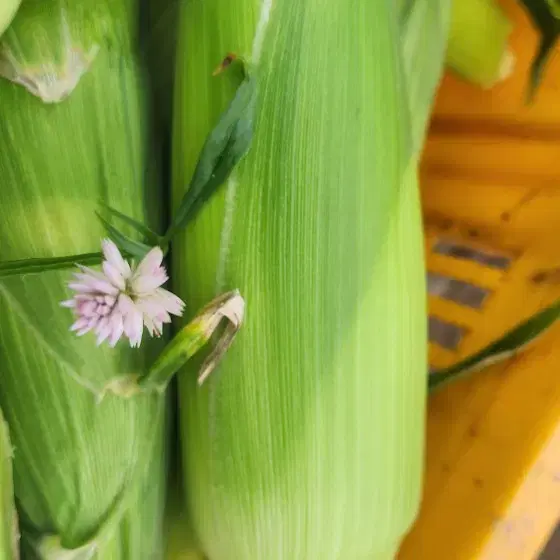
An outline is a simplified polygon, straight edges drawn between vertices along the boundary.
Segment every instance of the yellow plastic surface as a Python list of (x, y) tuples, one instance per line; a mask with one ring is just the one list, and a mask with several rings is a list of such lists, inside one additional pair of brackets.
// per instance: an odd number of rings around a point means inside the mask
[[(446, 366), (476, 351), (530, 315), (560, 297), (560, 56), (556, 56), (547, 70), (546, 79), (533, 105), (525, 106), (527, 70), (538, 39), (527, 18), (514, 0), (502, 2), (517, 26), (510, 42), (518, 60), (514, 75), (490, 91), (478, 90), (449, 75), (444, 79), (423, 160), (422, 183), (429, 271), (487, 289), (488, 293), (480, 310), (430, 295), (430, 315), (463, 328), (463, 336), (455, 349), (444, 348), (435, 342), (430, 345), (431, 367)], [(534, 560), (560, 517), (560, 325), (556, 326), (516, 358), (446, 386), (430, 398), (427, 431), (427, 449), (424, 499), (417, 522), (402, 547), (398, 560)], [(506, 269), (492, 267), (467, 259), (433, 252), (440, 242), (450, 242), (510, 259)]]

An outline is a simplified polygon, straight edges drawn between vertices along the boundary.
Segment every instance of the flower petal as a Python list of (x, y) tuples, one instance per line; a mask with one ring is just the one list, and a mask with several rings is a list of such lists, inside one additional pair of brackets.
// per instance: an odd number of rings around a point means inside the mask
[(97, 280), (92, 284), (95, 288), (96, 292), (108, 295), (116, 295), (119, 293), (119, 289), (115, 286), (108, 280), (103, 281), (101, 280)]
[(122, 256), (118, 248), (112, 240), (108, 239), (104, 239), (102, 242), (102, 251), (106, 260), (120, 272), (125, 279), (129, 278), (131, 274), (131, 269), (129, 264)]
[(91, 293), (94, 291), (93, 290), (92, 286), (87, 285), (74, 282), (68, 283), (68, 287), (72, 290), (79, 293)]
[(88, 317), (89, 318), (95, 315), (98, 305), (95, 301), (91, 300), (81, 301), (78, 305), (77, 310), (78, 314), (84, 317)]
[(88, 318), (85, 317), (81, 317), (75, 321), (70, 328), (71, 331), (79, 331), (84, 328), (88, 326), (89, 322)]
[(143, 316), (143, 320), (144, 324), (150, 335), (151, 336), (153, 337), (155, 332), (157, 337), (158, 336), (157, 332), (156, 327), (153, 320), (152, 319), (149, 315), (144, 314)]
[(167, 323), (171, 322), (171, 317), (162, 305), (157, 300), (152, 297), (138, 299), (135, 306), (142, 312), (145, 322), (147, 317), (152, 321), (157, 321), (161, 323)]
[(73, 282), (68, 284), (69, 288), (76, 292), (83, 293), (100, 293), (108, 295), (117, 295), (120, 290), (111, 284), (107, 279), (103, 280), (91, 277), (84, 282), (78, 283)]
[(102, 267), (103, 265), (103, 270), (108, 280), (121, 291), (125, 290), (126, 286), (125, 278), (120, 270), (114, 265), (108, 261), (104, 261)]
[(121, 337), (124, 331), (124, 326), (122, 314), (117, 310), (113, 312), (110, 319), (111, 333), (109, 339), (109, 345), (113, 348)]
[(124, 333), (129, 339), (131, 347), (138, 347), (141, 342), (143, 326), (143, 317), (141, 312), (135, 305), (131, 298), (122, 293), (119, 297), (118, 304), (119, 310), (122, 314), (123, 318), (123, 323)]
[(185, 304), (179, 297), (165, 289), (159, 288), (155, 290), (153, 297), (158, 304), (162, 306), (167, 312), (178, 316), (182, 316), (185, 306)]
[(79, 273), (75, 273), (75, 276), (80, 279), (85, 278), (91, 277), (96, 278), (102, 280), (106, 280), (105, 275), (101, 271), (97, 271), (85, 266), (79, 264), (75, 265), (82, 271)]
[(108, 317), (103, 317), (96, 326), (95, 331), (97, 335), (97, 339), (96, 343), (98, 346), (104, 341), (108, 338), (111, 333), (111, 326)]
[(136, 269), (134, 273), (134, 277), (137, 277), (147, 275), (153, 275), (157, 271), (161, 264), (163, 259), (163, 253), (160, 247), (156, 246), (151, 249), (142, 260)]
[(149, 294), (158, 288), (168, 280), (168, 278), (163, 269), (160, 268), (155, 274), (144, 274), (139, 276), (135, 274), (131, 282), (131, 287), (134, 293), (140, 296)]
[(141, 343), (143, 327), (143, 316), (138, 312), (127, 315), (124, 319), (124, 333), (129, 339), (131, 347), (139, 347)]

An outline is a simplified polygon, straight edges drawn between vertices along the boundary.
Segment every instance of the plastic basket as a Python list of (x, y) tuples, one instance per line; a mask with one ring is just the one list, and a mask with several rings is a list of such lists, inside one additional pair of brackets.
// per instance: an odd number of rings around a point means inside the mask
[[(483, 92), (449, 75), (444, 79), (424, 156), (421, 176), (425, 222), (430, 314), (430, 367), (448, 366), (478, 350), (533, 313), (560, 297), (560, 61), (557, 56), (549, 67), (545, 81), (531, 107), (525, 104), (528, 69), (537, 41), (536, 33), (515, 1), (502, 3), (517, 25), (511, 43), (517, 58), (516, 74), (490, 91)], [(528, 560), (535, 559), (560, 517), (560, 326), (555, 327), (517, 357), (449, 385), (430, 397), (427, 436), (427, 462), (423, 505), (416, 524), (401, 548), (400, 560)]]

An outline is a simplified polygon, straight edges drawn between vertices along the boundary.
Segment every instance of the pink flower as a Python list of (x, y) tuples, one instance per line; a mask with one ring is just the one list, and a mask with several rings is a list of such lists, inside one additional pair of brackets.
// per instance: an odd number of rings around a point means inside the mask
[(162, 264), (163, 254), (159, 247), (152, 248), (137, 267), (132, 266), (123, 258), (116, 245), (108, 239), (102, 241), (102, 248), (105, 259), (102, 264), (102, 272), (79, 266), (81, 272), (75, 273), (76, 280), (68, 285), (74, 292), (73, 298), (60, 304), (72, 309), (77, 319), (71, 327), (79, 337), (92, 330), (97, 336), (98, 345), (106, 340), (113, 348), (123, 334), (129, 339), (131, 347), (138, 347), (141, 343), (143, 328), (146, 327), (151, 336), (160, 336), (164, 323), (171, 323), (171, 315), (181, 316), (184, 308), (184, 301), (161, 287), (168, 279), (165, 268)]

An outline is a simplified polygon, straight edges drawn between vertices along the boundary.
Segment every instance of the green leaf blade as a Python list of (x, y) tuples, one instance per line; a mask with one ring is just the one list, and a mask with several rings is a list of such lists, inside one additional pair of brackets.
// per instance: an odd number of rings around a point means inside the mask
[(256, 98), (256, 80), (249, 76), (243, 80), (227, 110), (222, 114), (216, 126), (210, 133), (204, 144), (190, 184), (182, 199), (171, 225), (165, 237), (166, 241), (170, 240), (176, 232), (185, 227), (188, 221), (226, 180), (234, 168), (245, 155), (249, 149), (253, 134), (253, 123)]
[(556, 302), (532, 316), (528, 319), (510, 330), (501, 337), (479, 351), (456, 364), (444, 369), (433, 372), (429, 378), (429, 390), (435, 390), (441, 386), (470, 373), (479, 370), (492, 364), (506, 360), (519, 352), (549, 329), (560, 317), (560, 302)]
[(537, 51), (532, 62), (528, 92), (528, 99), (532, 100), (542, 80), (547, 62), (551, 55), (558, 40), (560, 33), (560, 20), (555, 14), (554, 7), (549, 0), (520, 0), (527, 11), (540, 34), (541, 40)]
[(101, 253), (88, 253), (64, 257), (38, 258), (25, 259), (14, 261), (0, 262), (0, 278), (12, 276), (21, 276), (33, 274), (40, 274), (46, 272), (57, 270), (61, 270), (74, 268), (78, 264), (86, 266), (93, 266), (101, 263), (103, 256)]

